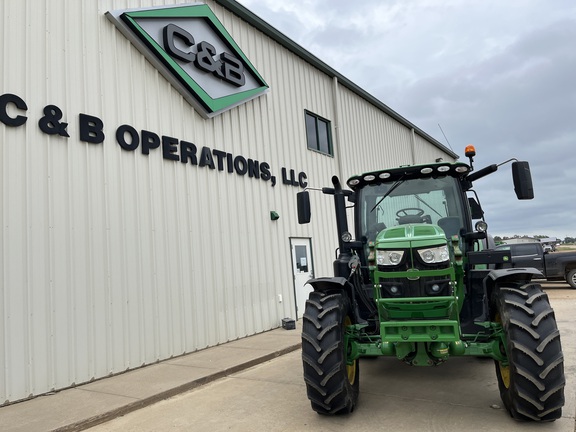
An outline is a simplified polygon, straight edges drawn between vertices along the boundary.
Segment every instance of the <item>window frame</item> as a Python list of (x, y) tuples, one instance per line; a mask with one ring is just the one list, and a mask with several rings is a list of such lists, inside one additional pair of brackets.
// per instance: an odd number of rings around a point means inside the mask
[[(334, 148), (331, 127), (331, 121), (306, 109), (304, 111), (305, 128), (307, 147), (310, 150), (330, 157), (334, 157)], [(319, 122), (326, 124), (326, 130), (327, 152), (320, 148), (321, 146)], [(313, 137), (315, 141), (311, 143), (311, 138), (309, 133), (308, 120), (310, 118), (314, 120), (314, 130), (315, 136)]]

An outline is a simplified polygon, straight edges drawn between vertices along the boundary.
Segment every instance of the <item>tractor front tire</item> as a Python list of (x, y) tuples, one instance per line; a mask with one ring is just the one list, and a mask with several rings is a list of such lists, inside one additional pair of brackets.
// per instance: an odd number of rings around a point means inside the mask
[(525, 285), (513, 285), (502, 286), (495, 292), (495, 298), (497, 313), (495, 319), (502, 324), (505, 335), (506, 347), (500, 348), (508, 354), (508, 363), (496, 361), (496, 371), (500, 393), (504, 405), (514, 419), (525, 421), (553, 421), (560, 418), (564, 401), (565, 378), (560, 337), (553, 310), (550, 305), (548, 297), (539, 284), (530, 283)]
[(302, 355), (304, 374), (308, 397), (311, 402), (312, 409), (318, 413), (328, 415), (349, 413), (353, 411), (357, 402), (359, 389), (359, 360), (348, 363), (344, 336), (346, 326), (352, 324), (350, 317), (350, 309), (346, 298), (341, 294), (325, 294), (313, 291), (309, 296), (303, 317), (302, 344)]

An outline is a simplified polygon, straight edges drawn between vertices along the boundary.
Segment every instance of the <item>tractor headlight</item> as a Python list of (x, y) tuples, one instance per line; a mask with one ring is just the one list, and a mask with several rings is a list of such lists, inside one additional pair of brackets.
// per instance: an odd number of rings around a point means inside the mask
[(423, 249), (418, 250), (418, 253), (423, 262), (427, 264), (432, 264), (445, 262), (449, 260), (449, 254), (448, 247), (445, 245), (439, 247)]
[(401, 262), (404, 255), (404, 251), (388, 250), (377, 250), (376, 256), (378, 265), (387, 266), (393, 266), (397, 265)]

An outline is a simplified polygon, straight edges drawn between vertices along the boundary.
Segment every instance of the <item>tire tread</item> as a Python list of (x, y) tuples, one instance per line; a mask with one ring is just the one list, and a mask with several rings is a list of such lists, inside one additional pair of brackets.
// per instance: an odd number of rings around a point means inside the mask
[(553, 421), (561, 416), (564, 399), (565, 378), (564, 373), (564, 359), (561, 347), (560, 334), (557, 327), (554, 312), (550, 305), (548, 297), (539, 284), (530, 283), (522, 286), (506, 286), (499, 289), (496, 294), (496, 306), (499, 312), (507, 339), (510, 374), (509, 388), (505, 386), (499, 371), (499, 365), (496, 361), (496, 368), (501, 396), (505, 405), (512, 417), (521, 420), (544, 421)]
[(354, 409), (358, 395), (358, 369), (356, 369), (356, 381), (351, 384), (348, 380), (345, 359), (343, 336), (343, 321), (347, 311), (344, 295), (340, 294), (324, 294), (313, 291), (306, 302), (306, 306), (303, 318), (302, 343), (302, 356), (304, 371), (304, 379), (312, 409), (321, 414), (337, 414), (350, 412)]

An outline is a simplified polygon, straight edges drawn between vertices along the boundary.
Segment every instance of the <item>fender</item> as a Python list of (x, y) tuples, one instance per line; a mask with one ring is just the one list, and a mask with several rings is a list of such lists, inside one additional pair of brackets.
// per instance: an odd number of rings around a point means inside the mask
[(315, 292), (320, 292), (325, 294), (339, 292), (343, 294), (347, 302), (350, 311), (353, 316), (353, 323), (367, 323), (361, 316), (359, 309), (355, 291), (353, 286), (349, 281), (349, 280), (343, 277), (321, 277), (323, 278), (310, 279), (307, 283), (311, 285)]
[[(534, 278), (544, 278), (544, 275), (538, 270), (534, 268), (509, 268), (503, 269), (491, 270), (484, 279), (485, 288), (492, 288), (498, 284), (503, 282), (528, 283)], [(486, 291), (490, 293), (490, 290)]]
[(345, 291), (350, 292), (351, 286), (346, 278), (342, 277), (321, 277), (323, 278), (310, 279), (307, 283), (313, 287), (314, 291), (327, 293), (329, 291)]

